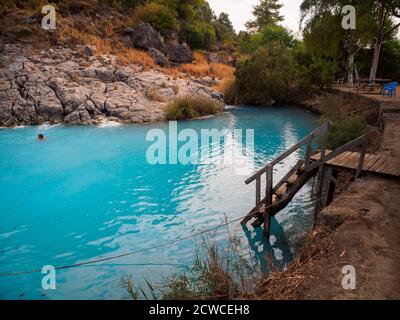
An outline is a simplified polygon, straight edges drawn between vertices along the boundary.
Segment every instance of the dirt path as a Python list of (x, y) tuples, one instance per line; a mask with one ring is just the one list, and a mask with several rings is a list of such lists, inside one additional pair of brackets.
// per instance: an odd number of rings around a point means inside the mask
[[(339, 195), (330, 206), (326, 207), (320, 214), (316, 229), (304, 247), (304, 251), (297, 260), (287, 271), (272, 275), (261, 287), (259, 293), (261, 299), (400, 299), (400, 179), (368, 175), (354, 182), (347, 191)], [(379, 152), (391, 158), (395, 164), (400, 166), (400, 114), (384, 114), (385, 126), (381, 147)], [(346, 290), (342, 288), (342, 280), (345, 276), (342, 272), (342, 268), (347, 265), (354, 266), (356, 273), (356, 290)]]

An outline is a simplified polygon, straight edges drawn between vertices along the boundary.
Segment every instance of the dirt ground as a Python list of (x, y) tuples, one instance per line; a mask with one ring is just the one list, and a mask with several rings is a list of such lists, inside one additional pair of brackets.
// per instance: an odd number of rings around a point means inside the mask
[[(400, 179), (373, 175), (364, 175), (363, 177), (350, 184), (345, 192), (341, 192), (335, 197), (334, 201), (319, 214), (315, 230), (303, 246), (303, 250), (296, 260), (286, 271), (272, 274), (259, 288), (258, 297), (262, 299), (400, 299)], [(382, 135), (378, 153), (388, 156), (400, 166), (400, 114), (385, 114), (385, 129)], [(345, 276), (342, 272), (342, 268), (347, 265), (354, 266), (356, 273), (356, 288), (352, 290), (346, 290), (342, 288), (342, 281)]]
[[(337, 197), (332, 204), (321, 212), (318, 225), (298, 259), (286, 272), (275, 274), (265, 281), (259, 292), (259, 298), (264, 299), (400, 299), (400, 181), (374, 176), (366, 176), (353, 183), (346, 192)], [(343, 277), (342, 268), (347, 265), (355, 266), (356, 273), (356, 290), (344, 290), (341, 285)]]

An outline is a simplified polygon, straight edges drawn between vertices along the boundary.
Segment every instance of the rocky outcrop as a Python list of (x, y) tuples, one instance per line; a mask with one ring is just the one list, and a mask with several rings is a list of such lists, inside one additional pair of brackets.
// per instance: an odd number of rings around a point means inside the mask
[(150, 24), (141, 22), (136, 28), (127, 28), (124, 33), (129, 36), (132, 44), (134, 47), (145, 50), (152, 56), (156, 63), (162, 66), (166, 66), (170, 62), (174, 64), (191, 63), (194, 59), (193, 55), (189, 47), (184, 44), (180, 44), (177, 32), (171, 30), (163, 38)]
[(163, 67), (167, 66), (169, 61), (166, 55), (160, 51), (154, 48), (150, 48), (148, 51), (149, 54), (157, 64)]
[(166, 47), (168, 58), (171, 62), (178, 63), (191, 63), (194, 59), (193, 55), (190, 49), (186, 45), (177, 43), (168, 43), (167, 42)]
[(134, 47), (145, 50), (149, 50), (151, 47), (161, 52), (166, 53), (166, 50), (163, 38), (161, 36), (150, 24), (141, 22), (137, 27), (133, 28), (128, 28), (124, 31), (130, 38)]
[(57, 47), (35, 52), (25, 45), (6, 44), (0, 60), (0, 126), (29, 125), (45, 123), (96, 124), (108, 120), (128, 123), (137, 122), (137, 123), (164, 120), (165, 116), (164, 108), (167, 102), (179, 95), (196, 94), (222, 101), (223, 96), (204, 85), (191, 80), (169, 76), (157, 69), (147, 70), (139, 65), (121, 66), (116, 63), (116, 58), (111, 55), (91, 56), (85, 47), (74, 50), (62, 47)]

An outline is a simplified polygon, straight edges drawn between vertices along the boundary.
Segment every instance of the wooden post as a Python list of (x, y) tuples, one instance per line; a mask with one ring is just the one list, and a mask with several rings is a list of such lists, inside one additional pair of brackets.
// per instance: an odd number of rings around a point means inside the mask
[(336, 169), (332, 169), (330, 174), (329, 185), (326, 203), (325, 202), (325, 206), (328, 206), (332, 202), (334, 198), (334, 194), (337, 182), (338, 172), (338, 170)]
[(312, 144), (313, 140), (312, 139), (308, 142), (307, 146), (305, 160), (305, 170), (307, 170), (310, 162), (310, 160), (312, 149)]
[(324, 182), (325, 165), (323, 163), (326, 153), (326, 149), (328, 140), (329, 122), (326, 123), (322, 136), (323, 135), (321, 147), (321, 156), (320, 160), (322, 164), (319, 168), (318, 173), (317, 189), (316, 196), (316, 200), (314, 216), (314, 228), (316, 223), (318, 213), (320, 212), (322, 204), (322, 197)]
[(257, 176), (256, 181), (256, 207), (260, 204), (261, 200), (261, 176), (259, 176), (261, 175)]
[(356, 174), (356, 178), (358, 178), (360, 175), (362, 171), (366, 153), (367, 148), (368, 144), (369, 137), (370, 131), (369, 127), (368, 127), (364, 135), (364, 139), (361, 150), (360, 157)]
[(266, 239), (269, 239), (270, 234), (271, 214), (272, 197), (273, 183), (273, 166), (269, 165), (266, 169), (266, 187), (265, 200), (264, 221), (264, 230), (263, 234)]

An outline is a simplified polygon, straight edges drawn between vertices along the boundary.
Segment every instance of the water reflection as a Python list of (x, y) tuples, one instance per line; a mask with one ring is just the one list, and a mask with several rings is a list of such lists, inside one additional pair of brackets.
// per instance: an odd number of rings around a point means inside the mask
[(263, 227), (253, 228), (243, 224), (242, 227), (252, 253), (251, 261), (253, 262), (254, 266), (263, 272), (267, 272), (277, 270), (283, 270), (292, 259), (292, 252), (286, 240), (284, 231), (282, 227), (274, 217), (271, 220), (270, 238), (266, 239), (263, 235)]

